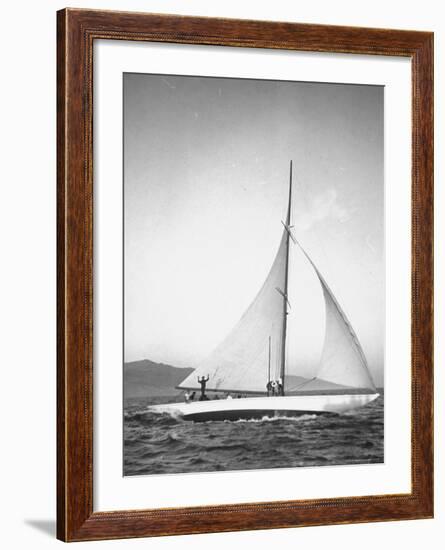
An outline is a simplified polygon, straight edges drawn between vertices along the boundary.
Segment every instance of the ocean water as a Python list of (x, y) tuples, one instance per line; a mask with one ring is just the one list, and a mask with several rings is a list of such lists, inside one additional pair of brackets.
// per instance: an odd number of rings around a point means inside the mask
[(148, 406), (160, 401), (159, 399), (135, 399), (126, 401), (124, 409), (124, 476), (157, 474), (299, 467), (379, 463), (384, 461), (384, 423), (383, 394), (380, 397), (365, 407), (339, 415), (325, 415), (307, 414), (294, 418), (265, 418), (261, 420), (248, 420), (194, 423), (167, 415), (155, 414), (147, 411)]

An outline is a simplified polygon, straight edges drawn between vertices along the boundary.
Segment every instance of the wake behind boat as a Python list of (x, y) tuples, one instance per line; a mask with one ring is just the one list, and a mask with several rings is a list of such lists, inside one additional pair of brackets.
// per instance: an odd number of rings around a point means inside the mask
[[(353, 328), (330, 288), (314, 263), (293, 235), (291, 222), (292, 200), (292, 161), (290, 167), (289, 195), (286, 220), (282, 221), (283, 231), (277, 254), (265, 282), (254, 300), (235, 327), (213, 353), (179, 384), (178, 388), (200, 394), (199, 400), (191, 400), (188, 392), (186, 402), (152, 406), (148, 410), (182, 416), (186, 420), (202, 421), (247, 419), (275, 416), (293, 416), (309, 413), (340, 413), (367, 405), (379, 396), (371, 376), (365, 355)], [(296, 385), (291, 382), (299, 372), (299, 365), (287, 359), (288, 329), (288, 317), (292, 311), (288, 293), (290, 276), (298, 279), (298, 272), (290, 274), (290, 241), (294, 244), (305, 262), (310, 266), (321, 288), (325, 306), (325, 324), (324, 343), (319, 362), (310, 377)], [(209, 399), (206, 392), (226, 395), (235, 393), (243, 396), (239, 398)], [(298, 338), (299, 334), (290, 334), (292, 338)]]

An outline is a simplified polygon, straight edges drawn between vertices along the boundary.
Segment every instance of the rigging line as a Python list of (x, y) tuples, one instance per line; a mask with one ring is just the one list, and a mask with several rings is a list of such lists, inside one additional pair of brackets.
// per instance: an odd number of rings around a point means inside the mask
[(253, 358), (247, 364), (247, 369), (245, 369), (244, 376), (240, 376), (242, 377), (239, 379), (240, 382), (243, 381), (248, 373), (248, 372), (255, 363), (258, 358), (264, 351), (264, 347), (265, 346), (261, 347), (261, 342), (259, 345), (259, 350)]
[(275, 287), (275, 289), (286, 301), (286, 302), (290, 309), (291, 307), (291, 305), (288, 298), (288, 295), (278, 287)]
[(291, 388), (290, 387), (290, 391), (298, 390), (299, 388), (303, 387), (313, 381), (317, 379), (317, 376), (316, 376), (312, 378), (303, 382), (298, 385)]
[(290, 350), (290, 346), (288, 345), (285, 350), (285, 364), (286, 372), (289, 373), (289, 362)]
[(289, 225), (287, 224), (283, 221), (281, 221), (281, 222), (293, 243), (296, 244), (296, 239), (293, 234), (291, 230), (294, 226)]
[(279, 374), (281, 366), (282, 344), (282, 327), (279, 332), (279, 337), (278, 341), (276, 345), (275, 364), (275, 372), (274, 377), (275, 379), (279, 378)]

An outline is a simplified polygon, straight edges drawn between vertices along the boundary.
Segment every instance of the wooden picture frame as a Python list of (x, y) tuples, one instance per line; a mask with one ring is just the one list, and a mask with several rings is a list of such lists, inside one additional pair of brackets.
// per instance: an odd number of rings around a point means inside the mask
[[(315, 25), (70, 9), (65, 9), (57, 13), (57, 90), (58, 258), (58, 284), (57, 529), (57, 538), (66, 541), (74, 541), (293, 527), (302, 526), (426, 518), (433, 517), (433, 153), (433, 33), (424, 32)], [(93, 42), (99, 40), (147, 41), (306, 51), (408, 57), (412, 64), (412, 400), (411, 493), (399, 494), (179, 508), (93, 512), (93, 173), (92, 140), (93, 103)]]

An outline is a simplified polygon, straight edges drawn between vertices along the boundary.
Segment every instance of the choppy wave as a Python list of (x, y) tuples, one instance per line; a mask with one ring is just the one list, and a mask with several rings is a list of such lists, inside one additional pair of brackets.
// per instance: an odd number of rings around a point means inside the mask
[(138, 475), (273, 468), (375, 463), (383, 462), (383, 397), (379, 398), (367, 406), (343, 415), (327, 415), (307, 414), (292, 418), (280, 417), (246, 420), (193, 423), (171, 415), (154, 413), (147, 408), (154, 403), (147, 400), (136, 400), (126, 404), (124, 415), (124, 475)]

